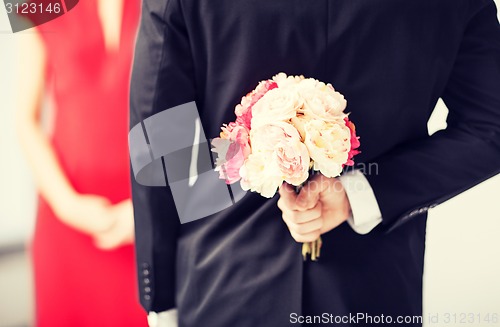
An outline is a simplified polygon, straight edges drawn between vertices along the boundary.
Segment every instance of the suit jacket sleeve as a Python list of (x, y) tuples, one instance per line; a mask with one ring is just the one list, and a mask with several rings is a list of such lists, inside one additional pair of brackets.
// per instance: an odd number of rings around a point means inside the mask
[[(175, 0), (143, 0), (141, 20), (135, 51), (131, 84), (130, 105), (130, 128), (142, 123), (144, 119), (164, 110), (195, 100), (191, 52), (179, 1)], [(141, 303), (146, 310), (159, 312), (175, 307), (175, 268), (177, 235), (180, 224), (169, 187), (154, 187), (139, 185), (132, 175), (132, 191), (136, 230), (136, 253), (138, 268)]]
[(403, 144), (374, 160), (378, 166), (378, 173), (365, 175), (373, 189), (382, 213), (383, 223), (389, 232), (406, 221), (426, 213), (428, 209), (500, 172), (500, 32), (494, 0), (475, 1), (475, 8), (471, 8), (470, 15), (462, 28), (462, 40), (446, 86), (441, 96), (449, 109), (448, 128), (411, 144)]

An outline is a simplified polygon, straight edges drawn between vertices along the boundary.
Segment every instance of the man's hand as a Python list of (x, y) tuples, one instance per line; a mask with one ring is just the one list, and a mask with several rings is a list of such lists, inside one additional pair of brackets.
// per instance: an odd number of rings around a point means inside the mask
[(280, 195), (278, 206), (281, 210), (283, 214), (283, 219), (287, 225), (293, 238), (298, 242), (304, 243), (315, 241), (321, 235), (335, 228), (347, 220), (351, 213), (351, 207), (345, 191), (340, 181), (336, 178), (328, 178), (319, 173), (313, 177), (300, 191), (297, 196), (294, 187), (286, 183), (281, 186), (279, 191)]

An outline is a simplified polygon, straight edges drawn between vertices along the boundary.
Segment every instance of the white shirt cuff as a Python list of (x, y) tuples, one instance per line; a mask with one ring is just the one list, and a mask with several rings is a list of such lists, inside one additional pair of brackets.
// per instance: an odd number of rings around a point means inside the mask
[(340, 180), (345, 190), (351, 206), (352, 216), (347, 220), (352, 229), (359, 234), (366, 234), (382, 222), (382, 216), (374, 192), (365, 176), (359, 170), (353, 170), (345, 173), (339, 177)]
[(149, 312), (148, 317), (148, 323), (149, 327), (176, 327), (178, 326), (177, 317), (177, 309), (172, 309), (158, 313), (154, 312)]

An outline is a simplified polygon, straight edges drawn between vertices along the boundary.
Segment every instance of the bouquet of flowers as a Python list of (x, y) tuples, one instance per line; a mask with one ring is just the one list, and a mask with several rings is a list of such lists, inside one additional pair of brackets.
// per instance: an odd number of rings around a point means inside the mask
[[(254, 91), (247, 94), (235, 108), (236, 120), (222, 126), (220, 136), (212, 140), (213, 152), (217, 152), (216, 169), (221, 179), (230, 184), (240, 181), (242, 189), (256, 192), (267, 198), (273, 197), (281, 183), (286, 182), (300, 188), (314, 172), (320, 172), (326, 177), (336, 177), (340, 175), (344, 166), (354, 165), (353, 158), (358, 153), (359, 139), (356, 135), (354, 124), (348, 119), (348, 114), (344, 113), (347, 103), (343, 95), (336, 91), (333, 86), (314, 79), (301, 76), (288, 76), (283, 73), (279, 73), (269, 80), (261, 81)], [(316, 241), (303, 244), (302, 252), (305, 259), (309, 253), (313, 261), (318, 257), (322, 239)]]

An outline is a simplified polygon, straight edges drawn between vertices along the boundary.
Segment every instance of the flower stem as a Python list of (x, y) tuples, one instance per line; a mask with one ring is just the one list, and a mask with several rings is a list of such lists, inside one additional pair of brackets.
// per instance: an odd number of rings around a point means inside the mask
[(307, 256), (309, 253), (311, 261), (317, 261), (320, 256), (320, 252), (322, 244), (322, 241), (320, 236), (318, 239), (313, 242), (303, 243), (302, 249), (302, 253), (303, 259), (305, 262), (307, 260)]

